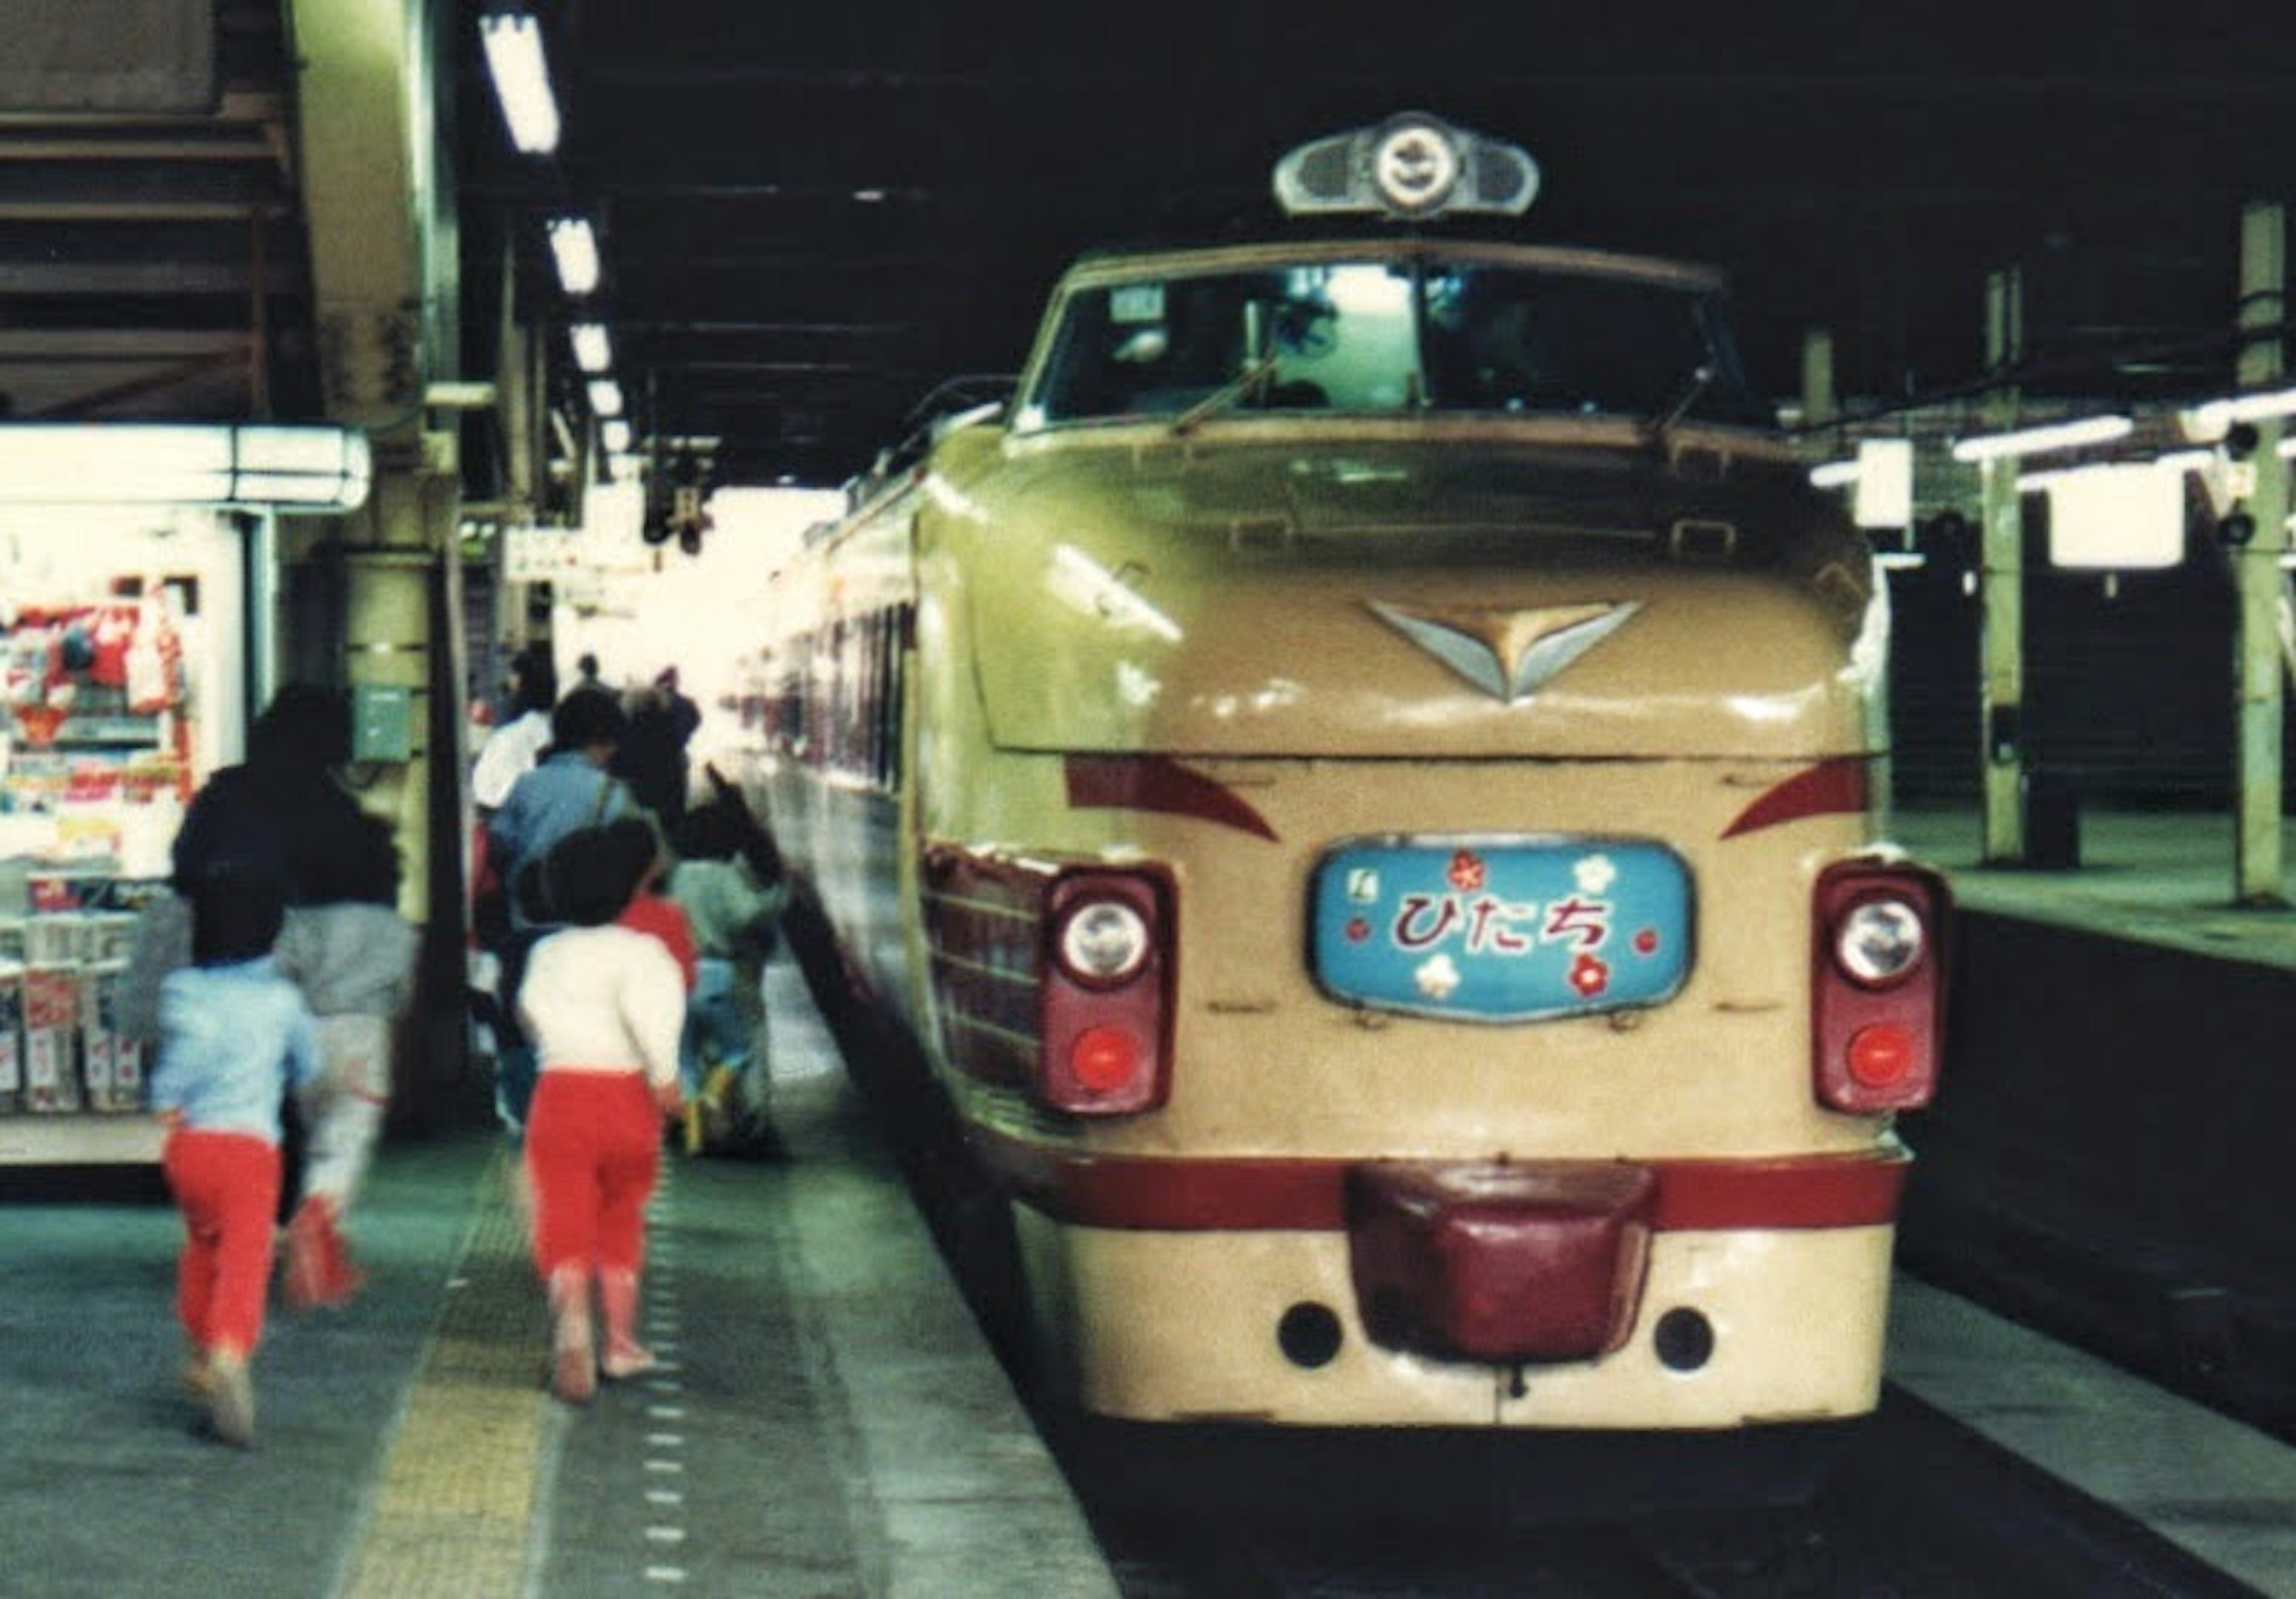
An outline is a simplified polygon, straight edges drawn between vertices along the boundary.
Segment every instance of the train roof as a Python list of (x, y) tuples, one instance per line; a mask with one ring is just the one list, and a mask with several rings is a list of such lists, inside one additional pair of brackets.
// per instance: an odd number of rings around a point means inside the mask
[(1378, 235), (1354, 232), (1343, 235), (1283, 236), (1193, 244), (1150, 244), (1096, 249), (1080, 256), (1062, 274), (1061, 289), (1137, 277), (1144, 271), (1176, 276), (1281, 265), (1359, 260), (1468, 258), (1553, 272), (1628, 277), (1717, 291), (1728, 287), (1726, 274), (1710, 265), (1592, 248), (1422, 234)]

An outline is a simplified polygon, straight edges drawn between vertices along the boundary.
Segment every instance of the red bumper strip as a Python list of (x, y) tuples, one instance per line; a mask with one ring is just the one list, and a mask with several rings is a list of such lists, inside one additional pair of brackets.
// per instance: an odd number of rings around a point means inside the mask
[(1231, 827), (1274, 842), (1278, 837), (1259, 812), (1224, 785), (1165, 756), (1070, 755), (1066, 758), (1065, 771), (1068, 803), (1073, 808), (1112, 808), (1178, 815)]
[(1854, 757), (1828, 758), (1767, 790), (1748, 805), (1720, 835), (1725, 839), (1817, 815), (1866, 812), (1869, 808), (1869, 778), (1866, 759)]
[[(1342, 1231), (1346, 1226), (1345, 1176), (1354, 1161), (1280, 1158), (1174, 1160), (1071, 1154), (976, 1129), (973, 1136), (983, 1157), (1026, 1203), (1056, 1219), (1083, 1226), (1150, 1231)], [(1874, 1154), (1749, 1160), (1687, 1160), (1638, 1162), (1658, 1178), (1654, 1230), (1819, 1229), (1882, 1225), (1896, 1218), (1909, 1158), (1899, 1152)]]

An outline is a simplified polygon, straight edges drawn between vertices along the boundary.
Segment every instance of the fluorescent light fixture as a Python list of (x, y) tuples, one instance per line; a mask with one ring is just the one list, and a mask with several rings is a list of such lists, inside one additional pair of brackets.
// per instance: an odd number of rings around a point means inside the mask
[(1843, 459), (1819, 463), (1809, 470), (1808, 480), (1812, 486), (1821, 489), (1831, 489), (1849, 487), (1857, 481), (1860, 463), (1855, 459)]
[(552, 218), (547, 225), (547, 235), (562, 289), (572, 297), (586, 296), (596, 289), (602, 278), (602, 262), (594, 231), (586, 217), (569, 216)]
[(497, 13), (480, 18), (481, 41), (496, 94), (516, 150), (529, 155), (545, 155), (554, 151), (560, 139), (561, 119), (551, 85), (539, 21), (534, 15), (521, 13)]
[(612, 456), (623, 456), (629, 454), (633, 442), (633, 431), (628, 420), (619, 417), (610, 417), (602, 423), (601, 431), (602, 443), (607, 454)]
[(2210, 470), (2218, 462), (2213, 451), (2194, 449), (2169, 452), (2149, 461), (2091, 463), (2085, 465), (2048, 469), (2020, 473), (2015, 484), (2021, 493), (2046, 493), (2066, 480), (2087, 476), (2103, 481), (2119, 474), (2118, 481), (2131, 482), (2139, 480), (2129, 474), (2140, 472), (2163, 473), (2180, 479), (2187, 472)]
[(2134, 420), (2130, 416), (2116, 414), (2091, 417), (2002, 433), (1962, 439), (1952, 447), (1952, 456), (1958, 462), (1977, 463), (2109, 442), (2127, 437), (2134, 430)]
[(321, 512), (354, 510), (365, 502), (373, 477), (370, 445), (363, 430), (332, 427), (234, 424), (78, 423), (0, 423), (0, 503), (53, 504), (202, 504)]
[(611, 340), (607, 326), (599, 323), (576, 323), (570, 327), (570, 339), (578, 367), (586, 373), (596, 374), (605, 373), (612, 365)]
[(594, 414), (603, 419), (619, 417), (623, 413), (624, 398), (619, 384), (611, 378), (593, 379), (587, 385), (588, 399)]
[(2232, 424), (2296, 415), (2296, 388), (2242, 395), (2210, 401), (2185, 413), (2182, 421), (2188, 438), (2212, 439), (2220, 438)]
[(424, 406), (434, 409), (457, 411), (489, 409), (497, 403), (498, 390), (494, 383), (480, 381), (433, 381), (424, 385), (423, 398)]

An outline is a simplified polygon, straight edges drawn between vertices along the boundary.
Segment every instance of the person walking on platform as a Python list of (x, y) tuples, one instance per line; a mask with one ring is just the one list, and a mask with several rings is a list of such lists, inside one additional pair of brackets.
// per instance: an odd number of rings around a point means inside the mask
[(257, 868), (226, 865), (199, 879), (193, 895), (193, 964), (169, 973), (160, 984), (160, 1050), (150, 1084), (152, 1104), (166, 1130), (161, 1168), (182, 1216), (185, 1236), (177, 1267), (176, 1311), (191, 1345), (185, 1384), (206, 1402), (215, 1435), (243, 1448), (254, 1441), (255, 1406), (250, 1364), (263, 1331), (282, 1180), (280, 1111), (283, 1095), (316, 1078), (321, 1062), (314, 1022), (299, 990), (279, 972), (270, 952), (282, 927), (285, 894), (280, 879)]
[(171, 850), (176, 892), (190, 898), (203, 876), (232, 866), (251, 866), (284, 878), (289, 905), (311, 903), (313, 876), (357, 854), (363, 815), (357, 801), (335, 775), (351, 758), (352, 726), (348, 699), (339, 691), (308, 684), (290, 684), (280, 690), (250, 730), (247, 759), (215, 772), (191, 801)]
[[(763, 989), (764, 966), (789, 897), (769, 842), (737, 800), (720, 796), (691, 811), (674, 837), (677, 859), (668, 878), (668, 895), (685, 910), (699, 953), (699, 977), (685, 1031), (684, 1078), (687, 1101), (685, 1143), (688, 1154), (716, 1147), (756, 1153), (770, 1152), (775, 1143), (769, 1117), (770, 1083)], [(770, 869), (765, 881), (746, 856), (765, 858)]]
[[(561, 1398), (578, 1403), (591, 1398), (600, 1370), (611, 1380), (649, 1370), (653, 1359), (636, 1336), (645, 1241), (644, 1207), (658, 1178), (664, 1118), (680, 1113), (678, 1046), (686, 1006), (678, 962), (656, 937), (618, 923), (651, 866), (652, 851), (636, 852), (611, 828), (581, 829), (555, 846), (545, 859), (555, 906), (567, 926), (535, 945), (518, 996), (518, 1010), (537, 1048), (540, 1070), (527, 1124), (524, 1155), (535, 1202), (534, 1251), (552, 1314), (551, 1387)], [(605, 1324), (602, 1349), (594, 1331), (593, 1294)]]
[(393, 1026), (412, 995), (417, 935), (396, 910), (399, 880), (398, 851), (390, 826), (379, 818), (366, 816), (359, 854), (322, 874), (312, 885), (317, 905), (290, 910), (275, 951), (279, 970), (297, 984), (315, 1016), (323, 1070), (298, 1101), (308, 1135), (302, 1197), (287, 1227), (285, 1290), (289, 1303), (299, 1308), (345, 1306), (365, 1283), (350, 1255), (343, 1231), (380, 1136), (390, 1098)]
[(671, 863), (653, 821), (642, 816), (626, 817), (607, 824), (619, 848), (641, 865), (638, 884), (617, 922), (621, 925), (652, 936), (663, 944), (678, 964), (685, 991), (690, 997), (697, 986), (700, 957), (694, 931), (685, 908), (663, 891)]
[(504, 805), (515, 781), (536, 765), (553, 739), (552, 714), (557, 697), (556, 673), (548, 645), (538, 643), (528, 644), (513, 657), (509, 668), (512, 716), (490, 734), (478, 750), (472, 772), (472, 796), (480, 810), (489, 813)]
[(516, 780), (488, 824), (491, 850), (504, 882), (514, 882), (519, 868), (570, 832), (636, 813), (641, 808), (628, 787), (609, 769), (627, 731), (627, 718), (617, 697), (602, 689), (576, 688), (561, 700), (552, 712), (552, 742), (540, 762)]
[(527, 956), (542, 928), (560, 921), (545, 901), (521, 890), (535, 880), (526, 868), (543, 860), (556, 843), (574, 832), (637, 813), (638, 808), (626, 785), (606, 770), (624, 732), (625, 719), (618, 699), (605, 690), (577, 687), (562, 699), (553, 712), (553, 744), (542, 761), (515, 782), (502, 807), (488, 822), (489, 857), (510, 890), (511, 927), (499, 949), (499, 1019), (504, 1024), (499, 1053), (497, 1105), (503, 1119), (515, 1135), (523, 1127), (534, 1084), (534, 1051), (519, 1024), (515, 1003)]
[[(690, 774), (686, 746), (700, 718), (691, 701), (676, 693), (676, 668), (668, 668), (652, 685), (633, 690), (625, 698), (626, 730), (610, 768), (627, 782), (641, 806), (654, 815), (666, 828), (673, 828), (686, 810)], [(694, 711), (689, 721), (681, 711)]]

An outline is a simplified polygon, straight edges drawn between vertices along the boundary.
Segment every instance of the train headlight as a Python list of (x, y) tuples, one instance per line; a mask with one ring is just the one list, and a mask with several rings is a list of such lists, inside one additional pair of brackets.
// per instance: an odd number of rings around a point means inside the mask
[(1082, 1117), (1129, 1115), (1159, 1108), (1168, 1100), (1176, 887), (1163, 869), (1144, 865), (1122, 868), (1083, 868), (1062, 875), (1047, 891), (1039, 1001), (1040, 1045), (1036, 1086), (1041, 1102), (1056, 1111)]
[(1945, 973), (1941, 949), (1951, 904), (1948, 887), (1937, 874), (1908, 863), (1866, 858), (1837, 863), (1820, 873), (1810, 925), (1813, 1085), (1818, 1103), (1829, 1109), (1857, 1115), (1910, 1110), (1929, 1103), (1935, 1090), (1942, 1044)]
[(1843, 972), (1855, 981), (1867, 988), (1886, 988), (1902, 980), (1920, 963), (1926, 947), (1926, 932), (1923, 917), (1912, 905), (1895, 898), (1876, 898), (1856, 904), (1837, 922), (1833, 953)]
[(1152, 939), (1146, 920), (1134, 906), (1123, 899), (1105, 898), (1083, 901), (1067, 910), (1057, 931), (1056, 947), (1062, 966), (1073, 980), (1088, 986), (1105, 987), (1124, 983), (1143, 970), (1152, 951)]

